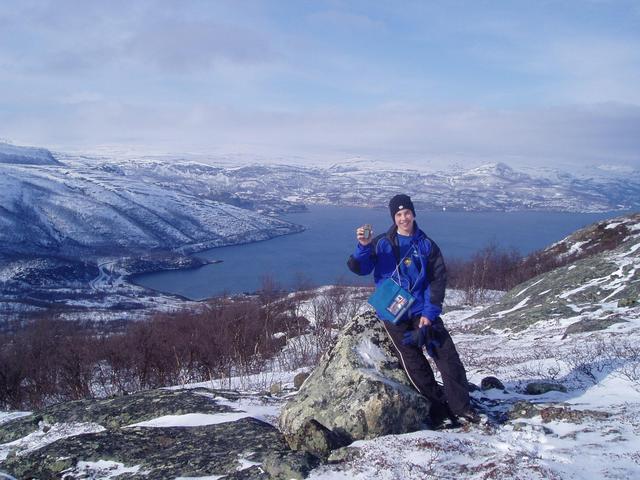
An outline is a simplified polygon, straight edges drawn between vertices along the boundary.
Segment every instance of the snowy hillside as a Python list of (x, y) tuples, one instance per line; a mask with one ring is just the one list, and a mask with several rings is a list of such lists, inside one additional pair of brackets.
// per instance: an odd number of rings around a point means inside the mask
[(47, 149), (40, 148), (16, 146), (11, 144), (0, 142), (0, 163), (34, 165), (60, 165), (60, 164)]
[(0, 164), (0, 251), (15, 253), (63, 254), (79, 250), (100, 254), (120, 252), (132, 249), (179, 249), (183, 251), (196, 251), (219, 246), (261, 240), (283, 234), (299, 231), (299, 227), (286, 222), (191, 193), (179, 182), (172, 182), (135, 175), (129, 176), (120, 174), (118, 170), (104, 166), (33, 166)]
[[(474, 389), (472, 397), (483, 418), (482, 422), (436, 431), (426, 430), (357, 442), (334, 451), (326, 464), (315, 467), (307, 477), (313, 480), (534, 479), (591, 480), (640, 478), (640, 218), (631, 217), (609, 222), (603, 228), (611, 231), (623, 222), (629, 233), (616, 248), (591, 255), (520, 285), (493, 304), (476, 307), (455, 304), (456, 292), (448, 292), (449, 306), (443, 317), (456, 343), (472, 383), (479, 386), (487, 376), (496, 376), (504, 385)], [(137, 393), (130, 401), (134, 416), (118, 408), (116, 427), (105, 431), (105, 417), (97, 402), (76, 413), (72, 403), (48, 412), (50, 419), (10, 411), (0, 417), (0, 430), (11, 439), (0, 446), (0, 467), (47, 472), (62, 464), (68, 474), (85, 478), (109, 478), (117, 473), (149, 472), (203, 478), (270, 478), (265, 472), (274, 470), (273, 455), (295, 466), (282, 441), (274, 436), (278, 411), (295, 392), (293, 382), (296, 371), (277, 370), (275, 361), (272, 369), (250, 376), (171, 388), (171, 394), (158, 392), (145, 401)], [(167, 454), (160, 460), (155, 453), (163, 438), (180, 438), (180, 442), (167, 441)], [(201, 452), (202, 435), (208, 435), (218, 450)], [(312, 326), (316, 321), (313, 308), (300, 308)], [(302, 478), (298, 471), (281, 469), (289, 474), (285, 478)], [(588, 241), (583, 232), (569, 238)], [(113, 410), (112, 400), (102, 408)], [(169, 401), (150, 401), (155, 396)], [(152, 448), (145, 452), (145, 440)], [(126, 396), (116, 402), (127, 403)]]
[[(600, 222), (578, 231), (547, 249), (545, 254), (571, 258), (570, 262), (545, 274), (533, 278), (505, 295), (500, 303), (482, 312), (483, 322), (476, 324), (476, 330), (496, 328), (517, 331), (526, 329), (529, 325), (542, 321), (557, 321), (558, 325), (571, 326), (574, 331), (591, 330), (627, 322), (627, 311), (634, 312), (640, 301), (640, 214)], [(610, 248), (598, 253), (592, 253), (606, 247), (607, 242), (611, 243)]]

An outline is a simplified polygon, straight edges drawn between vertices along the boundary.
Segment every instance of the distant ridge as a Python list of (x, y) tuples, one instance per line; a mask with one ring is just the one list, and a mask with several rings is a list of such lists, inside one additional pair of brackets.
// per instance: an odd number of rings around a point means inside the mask
[(63, 165), (55, 159), (49, 150), (42, 148), (18, 146), (2, 142), (0, 142), (0, 163), (9, 164), (36, 165)]

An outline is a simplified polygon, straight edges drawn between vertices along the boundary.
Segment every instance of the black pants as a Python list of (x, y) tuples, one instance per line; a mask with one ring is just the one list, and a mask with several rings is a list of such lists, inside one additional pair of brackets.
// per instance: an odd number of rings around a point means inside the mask
[[(460, 414), (468, 410), (470, 406), (468, 383), (465, 369), (460, 359), (450, 335), (442, 324), (438, 337), (441, 346), (435, 348), (436, 358), (434, 358), (437, 367), (441, 374), (444, 388), (437, 383), (430, 365), (422, 350), (415, 346), (407, 346), (402, 343), (404, 333), (417, 328), (420, 316), (409, 322), (403, 322), (397, 325), (387, 322), (383, 323), (395, 347), (404, 369), (415, 388), (432, 402), (432, 415), (441, 415), (448, 410), (454, 414)], [(442, 321), (438, 318), (438, 322)]]

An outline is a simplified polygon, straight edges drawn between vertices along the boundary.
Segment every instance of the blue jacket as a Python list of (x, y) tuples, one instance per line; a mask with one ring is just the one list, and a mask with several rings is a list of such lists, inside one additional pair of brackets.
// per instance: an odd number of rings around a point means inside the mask
[[(420, 274), (410, 291), (415, 298), (410, 310), (410, 317), (423, 315), (433, 321), (441, 314), (446, 286), (446, 267), (439, 247), (414, 222), (414, 234), (412, 240), (419, 249), (421, 266)], [(376, 286), (387, 278), (394, 276), (394, 280), (398, 281), (397, 275), (394, 275), (398, 263), (401, 259), (397, 239), (397, 228), (394, 224), (385, 234), (377, 235), (369, 245), (363, 246), (358, 242), (355, 252), (349, 258), (347, 263), (350, 270), (359, 275), (369, 275), (373, 270)], [(407, 285), (402, 284), (402, 277), (399, 281), (403, 287), (407, 289)]]

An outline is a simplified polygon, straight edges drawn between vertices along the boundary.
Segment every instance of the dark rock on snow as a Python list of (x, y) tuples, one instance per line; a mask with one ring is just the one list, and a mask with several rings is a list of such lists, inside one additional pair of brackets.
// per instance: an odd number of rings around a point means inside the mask
[(608, 418), (610, 414), (606, 412), (590, 410), (574, 410), (568, 407), (558, 407), (551, 406), (541, 409), (540, 414), (543, 422), (546, 423), (553, 421), (564, 421), (577, 424), (581, 423), (586, 419), (600, 420)]
[(520, 418), (532, 418), (540, 414), (540, 408), (536, 407), (533, 403), (526, 401), (516, 401), (512, 406), (508, 414), (508, 418), (512, 420)]
[(525, 393), (529, 395), (539, 395), (553, 391), (557, 391), (565, 393), (567, 392), (567, 388), (560, 384), (548, 382), (531, 382), (526, 385), (525, 389)]
[[(320, 463), (317, 457), (310, 454), (300, 454), (296, 452), (283, 450), (279, 450), (266, 454), (262, 466), (263, 470), (268, 474), (270, 479), (279, 480), (299, 480), (307, 477), (311, 470)], [(234, 477), (224, 477), (228, 479)]]
[(638, 296), (634, 297), (636, 298), (632, 297), (623, 298), (618, 301), (618, 306), (619, 308), (632, 307), (637, 306), (639, 301)]
[(619, 323), (624, 323), (627, 321), (621, 318), (611, 317), (613, 318), (586, 318), (578, 321), (572, 324), (567, 327), (562, 338), (564, 339), (569, 335), (579, 333), (583, 333), (595, 331), (604, 330), (612, 325)]
[(292, 449), (298, 451), (305, 451), (321, 458), (327, 458), (332, 451), (346, 445), (348, 441), (332, 431), (325, 427), (314, 419), (311, 419), (304, 423), (302, 427), (288, 436), (287, 441)]
[(504, 390), (505, 388), (504, 384), (497, 378), (492, 376), (482, 378), (480, 387), (482, 391), (483, 390), (497, 389)]
[(541, 404), (537, 405), (527, 401), (518, 401), (512, 405), (510, 412), (508, 414), (508, 419), (513, 420), (520, 418), (532, 418), (540, 415), (543, 423), (548, 423), (554, 421), (561, 421), (579, 424), (587, 419), (600, 420), (608, 418), (610, 414), (605, 412), (590, 410), (576, 410), (566, 406), (551, 406)]

